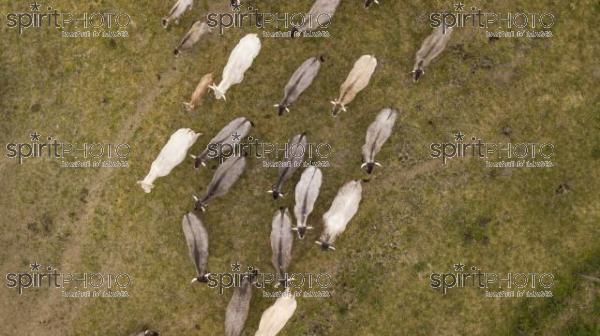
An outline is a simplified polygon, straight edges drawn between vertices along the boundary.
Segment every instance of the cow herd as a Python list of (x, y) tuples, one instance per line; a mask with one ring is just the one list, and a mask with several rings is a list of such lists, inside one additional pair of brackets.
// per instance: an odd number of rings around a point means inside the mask
[[(301, 241), (313, 227), (308, 225), (308, 218), (313, 210), (323, 181), (322, 170), (310, 164), (302, 173), (294, 191), (295, 205), (293, 211), (296, 224), (294, 228), (290, 210), (282, 207), (276, 210), (273, 216), (271, 230), (272, 263), (279, 280), (277, 286), (284, 287), (283, 294), (262, 314), (256, 335), (275, 335), (281, 331), (296, 309), (297, 301), (290, 291), (290, 279), (286, 275), (292, 259), (294, 230)], [(191, 282), (207, 283), (210, 275), (208, 271), (209, 242), (208, 233), (197, 211), (204, 212), (210, 202), (219, 197), (225, 196), (243, 173), (248, 159), (243, 153), (222, 159), (202, 197), (194, 195), (195, 209), (183, 216), (182, 226), (190, 257), (197, 271)], [(257, 34), (246, 34), (234, 48), (223, 71), (220, 82), (216, 85), (212, 72), (203, 76), (188, 102), (183, 103), (187, 111), (191, 111), (200, 105), (208, 90), (212, 90), (216, 99), (225, 99), (226, 92), (233, 86), (242, 82), (245, 74), (261, 51), (261, 42)], [(334, 243), (357, 212), (362, 196), (362, 180), (356, 179), (346, 183), (339, 189), (328, 210), (323, 216), (323, 231), (316, 242), (323, 251), (335, 250)], [(189, 151), (201, 134), (187, 128), (182, 128), (173, 133), (161, 150), (144, 179), (138, 182), (146, 193), (150, 193), (157, 178), (166, 176), (177, 166), (184, 161)], [(366, 88), (377, 67), (377, 58), (367, 54), (358, 58), (340, 88), (339, 96), (331, 101), (333, 117), (345, 111), (359, 92)], [(362, 168), (370, 175), (376, 166), (382, 166), (374, 159), (390, 136), (399, 112), (392, 108), (383, 108), (366, 130), (365, 143), (362, 147)], [(238, 117), (227, 124), (210, 140), (202, 152), (191, 156), (197, 169), (205, 165), (208, 160), (221, 157), (216, 149), (241, 143), (255, 125), (247, 117)], [(325, 60), (324, 56), (315, 56), (304, 61), (291, 76), (283, 91), (284, 95), (281, 101), (276, 105), (279, 116), (285, 114), (317, 77), (321, 65)], [(241, 335), (249, 312), (252, 289), (256, 274), (248, 274), (234, 291), (226, 310), (225, 323), (225, 334), (230, 336)], [(288, 141), (284, 163), (280, 166), (277, 179), (269, 191), (276, 200), (284, 195), (285, 185), (302, 165), (308, 141), (306, 133), (293, 135)], [(450, 37), (451, 29), (440, 27), (427, 37), (416, 54), (415, 65), (412, 74), (415, 82), (419, 80), (432, 60), (443, 51)], [(190, 50), (210, 29), (205, 22), (196, 21), (173, 52), (176, 56)], [(164, 28), (173, 23), (178, 23), (179, 18), (193, 6), (193, 0), (179, 0), (162, 21)], [(331, 18), (341, 0), (316, 0), (309, 12), (313, 17), (321, 13), (327, 13)], [(310, 23), (293, 28), (296, 33), (309, 29)], [(139, 335), (152, 335), (153, 331), (145, 331)], [(367, 0), (364, 6), (379, 2)]]

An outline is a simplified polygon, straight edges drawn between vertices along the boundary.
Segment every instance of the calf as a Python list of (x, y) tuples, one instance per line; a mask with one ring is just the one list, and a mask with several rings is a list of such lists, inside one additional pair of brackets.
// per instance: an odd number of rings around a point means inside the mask
[(391, 134), (397, 115), (397, 110), (389, 108), (385, 108), (380, 111), (375, 120), (368, 128), (366, 136), (365, 143), (362, 148), (363, 163), (361, 168), (366, 168), (367, 173), (371, 174), (375, 166), (382, 166), (377, 162), (375, 160), (375, 156), (380, 150)]
[(363, 55), (356, 61), (345, 82), (341, 85), (339, 97), (335, 100), (330, 102), (333, 104), (332, 115), (335, 116), (341, 111), (346, 111), (346, 105), (353, 101), (356, 95), (367, 86), (373, 73), (377, 65), (377, 59), (371, 55)]
[(150, 193), (154, 182), (157, 178), (167, 176), (172, 170), (183, 161), (189, 148), (193, 145), (201, 134), (194, 131), (188, 128), (182, 128), (173, 133), (166, 144), (162, 149), (157, 157), (152, 164), (150, 171), (143, 180), (138, 182), (146, 193)]
[(190, 112), (197, 106), (202, 102), (204, 96), (207, 91), (209, 86), (213, 84), (214, 81), (212, 73), (208, 73), (202, 77), (191, 97), (189, 102), (184, 102), (183, 104), (186, 110)]
[(247, 34), (238, 43), (231, 53), (227, 64), (223, 70), (222, 79), (218, 86), (211, 85), (210, 88), (214, 91), (216, 99), (225, 99), (225, 94), (229, 88), (233, 85), (241, 83), (244, 77), (244, 74), (252, 64), (254, 59), (259, 53), (261, 48), (261, 44), (260, 40), (256, 34)]
[(360, 180), (355, 180), (347, 183), (340, 189), (334, 199), (330, 208), (323, 216), (324, 225), (325, 227), (319, 241), (315, 242), (321, 246), (321, 249), (325, 251), (329, 249), (335, 250), (332, 244), (339, 235), (343, 233), (348, 223), (356, 213), (361, 199), (362, 189)]
[(322, 173), (320, 169), (313, 166), (310, 166), (304, 170), (298, 183), (295, 190), (295, 204), (294, 211), (297, 223), (297, 226), (293, 230), (297, 231), (299, 239), (303, 239), (307, 229), (312, 229), (312, 226), (307, 226), (307, 219), (312, 211), (317, 198), (319, 194), (319, 190), (322, 182)]

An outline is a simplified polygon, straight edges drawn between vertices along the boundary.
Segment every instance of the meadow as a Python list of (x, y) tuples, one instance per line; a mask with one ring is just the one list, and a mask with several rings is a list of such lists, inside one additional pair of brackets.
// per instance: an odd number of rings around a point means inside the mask
[[(243, 115), (255, 123), (250, 135), (265, 142), (284, 143), (293, 135), (306, 131), (310, 141), (331, 144), (330, 167), (323, 167), (323, 187), (309, 223), (315, 227), (304, 240), (294, 240), (291, 272), (329, 272), (332, 276), (331, 298), (298, 298), (298, 308), (281, 335), (599, 335), (600, 197), (599, 30), (595, 28), (600, 10), (598, 1), (473, 1), (465, 4), (501, 13), (522, 11), (554, 13), (556, 20), (550, 38), (487, 38), (484, 28), (456, 28), (446, 50), (433, 61), (418, 84), (411, 77), (415, 53), (430, 30), (428, 14), (454, 5), (443, 1), (382, 1), (366, 11), (360, 1), (342, 0), (328, 29), (329, 38), (264, 38), (257, 27), (232, 28), (199, 41), (193, 50), (175, 58), (172, 52), (191, 24), (211, 12), (228, 12), (227, 1), (198, 0), (180, 23), (165, 30), (160, 21), (172, 5), (171, 1), (55, 0), (52, 7), (69, 12), (119, 11), (130, 14), (129, 37), (65, 38), (54, 28), (27, 29), (21, 34), (5, 25), (7, 13), (30, 12), (28, 1), (0, 1), (0, 144), (29, 143), (34, 132), (72, 143), (129, 144), (128, 168), (61, 168), (57, 159), (29, 158), (21, 164), (3, 154), (0, 160), (0, 274), (27, 272), (34, 262), (66, 272), (128, 273), (132, 280), (127, 298), (64, 298), (60, 289), (32, 288), (21, 294), (5, 286), (0, 290), (1, 335), (126, 335), (149, 327), (166, 335), (221, 335), (231, 289), (222, 294), (204, 285), (188, 283), (194, 274), (181, 228), (181, 217), (194, 207), (192, 195), (204, 193), (218, 162), (196, 171), (190, 158), (168, 176), (157, 180), (151, 194), (145, 194), (138, 185), (169, 136), (180, 127), (203, 133), (190, 152), (197, 154), (228, 121)], [(272, 272), (269, 236), (273, 214), (279, 207), (293, 208), (293, 189), (301, 172), (285, 185), (286, 197), (275, 202), (266, 192), (277, 179), (277, 168), (263, 168), (261, 159), (251, 158), (240, 180), (225, 197), (214, 200), (201, 217), (210, 235), (209, 270), (216, 273), (228, 272), (235, 262)], [(551, 298), (487, 298), (479, 287), (454, 288), (445, 293), (430, 287), (430, 274), (451, 272), (457, 262), (493, 273), (524, 272), (552, 273), (555, 279)], [(484, 160), (474, 157), (454, 158), (445, 163), (431, 157), (431, 143), (454, 143), (457, 131), (493, 143), (553, 143), (552, 168), (486, 168)], [(226, 101), (209, 98), (191, 113), (182, 107), (203, 75), (212, 71), (218, 81), (232, 47), (247, 33), (259, 33), (263, 47), (242, 82), (229, 90)], [(322, 230), (322, 219), (338, 189), (351, 179), (365, 179), (360, 209), (330, 252), (322, 252), (314, 242)], [(392, 135), (377, 157), (383, 166), (369, 176), (359, 167), (366, 129), (381, 109), (390, 105), (401, 111)], [(353, 63), (363, 54), (374, 54), (380, 62), (368, 87), (336, 118), (331, 117), (331, 104)], [(313, 84), (290, 109), (290, 113), (280, 117), (275, 107), (291, 74), (307, 58), (321, 54), (327, 58)], [(313, 1), (251, 1), (262, 12), (306, 13)], [(262, 312), (275, 301), (255, 289), (244, 335), (254, 335)]]

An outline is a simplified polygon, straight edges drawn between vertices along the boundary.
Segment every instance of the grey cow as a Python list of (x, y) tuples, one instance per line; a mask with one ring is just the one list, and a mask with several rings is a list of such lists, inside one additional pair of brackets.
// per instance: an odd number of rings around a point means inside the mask
[(192, 24), (190, 30), (186, 33), (178, 46), (174, 51), (174, 55), (177, 56), (182, 52), (190, 49), (205, 35), (211, 31), (211, 29), (206, 22), (198, 20)]
[(289, 112), (289, 108), (311, 84), (318, 73), (321, 65), (324, 61), (324, 56), (312, 57), (303, 62), (297, 70), (293, 74), (284, 89), (284, 96), (282, 100), (279, 104), (273, 105), (278, 108), (278, 113), (281, 117), (285, 112)]
[(254, 274), (245, 275), (241, 281), (241, 285), (235, 289), (226, 310), (225, 321), (225, 336), (238, 336), (242, 333), (248, 315), (252, 293), (252, 287), (257, 272), (255, 270)]
[(375, 120), (368, 128), (366, 136), (365, 143), (362, 148), (363, 163), (361, 168), (366, 168), (367, 173), (371, 174), (375, 166), (382, 166), (377, 162), (375, 160), (375, 156), (381, 149), (383, 145), (390, 136), (397, 117), (397, 110), (390, 108), (385, 108), (380, 111)]
[(195, 209), (198, 210), (205, 211), (207, 205), (212, 198), (220, 197), (226, 194), (233, 185), (239, 178), (243, 172), (246, 164), (245, 156), (232, 156), (223, 162), (216, 170), (210, 183), (207, 188), (205, 196), (201, 199), (194, 195), (195, 205)]
[(234, 144), (239, 143), (243, 138), (247, 136), (254, 124), (248, 118), (242, 117), (238, 117), (229, 123), (214, 137), (210, 141), (206, 148), (199, 154), (197, 156), (191, 155), (194, 160), (195, 169), (206, 165), (206, 161), (211, 158), (211, 151), (214, 157), (220, 156), (222, 150), (228, 147), (232, 150)]
[(272, 229), (270, 238), (273, 255), (272, 256), (272, 263), (277, 272), (281, 284), (286, 288), (288, 284), (288, 277), (286, 276), (287, 270), (290, 264), (292, 256), (291, 254), (293, 242), (292, 223), (289, 211), (287, 208), (281, 208), (275, 212), (272, 222)]
[(341, 0), (316, 0), (313, 5), (309, 11), (304, 17), (302, 23), (298, 26), (292, 28), (291, 35), (292, 38), (297, 36), (297, 34), (306, 31), (312, 31), (319, 28), (323, 28), (328, 27), (325, 25), (330, 22)]
[(451, 27), (442, 26), (437, 28), (425, 39), (417, 53), (414, 67), (412, 72), (413, 76), (413, 81), (417, 82), (424, 73), (425, 67), (444, 50), (450, 38), (452, 31)]
[(192, 211), (183, 216), (182, 227), (188, 248), (190, 257), (195, 265), (197, 276), (192, 279), (191, 283), (197, 282), (207, 282), (210, 273), (207, 273), (207, 265), (209, 253), (208, 252), (208, 234), (204, 226), (201, 221)]
[(287, 145), (287, 148), (285, 152), (285, 162), (279, 169), (279, 173), (277, 181), (268, 192), (273, 194), (273, 198), (276, 199), (283, 196), (282, 190), (283, 188), (283, 184), (292, 177), (294, 173), (302, 163), (306, 154), (307, 140), (305, 133), (301, 133), (291, 138)]
[(291, 230), (297, 231), (299, 239), (303, 239), (307, 231), (314, 227), (306, 225), (308, 217), (313, 210), (317, 198), (319, 194), (320, 187), (322, 183), (322, 173), (320, 169), (312, 165), (305, 169), (301, 176), (300, 180), (296, 186), (295, 193), (295, 204), (294, 211), (297, 222), (297, 226)]

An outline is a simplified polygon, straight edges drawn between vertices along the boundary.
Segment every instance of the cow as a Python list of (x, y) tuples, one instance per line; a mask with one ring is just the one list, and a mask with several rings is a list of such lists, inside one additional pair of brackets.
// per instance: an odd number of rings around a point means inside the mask
[(290, 264), (292, 256), (291, 254), (293, 245), (292, 224), (289, 211), (287, 208), (281, 208), (276, 211), (272, 221), (272, 227), (270, 239), (271, 240), (272, 256), (272, 264), (276, 270), (279, 281), (284, 287), (288, 286), (287, 270)]
[(282, 100), (279, 104), (273, 105), (278, 108), (278, 113), (281, 117), (285, 112), (289, 112), (289, 108), (310, 85), (318, 73), (322, 62), (324, 62), (324, 56), (312, 57), (303, 62), (297, 70), (293, 74), (284, 89), (284, 96)]
[(174, 55), (177, 56), (182, 52), (190, 49), (205, 35), (211, 31), (211, 29), (206, 22), (198, 20), (193, 23), (190, 29), (184, 36), (180, 43), (176, 49), (174, 49)]
[(201, 199), (196, 196), (194, 196), (196, 210), (200, 210), (204, 212), (208, 203), (214, 198), (225, 195), (242, 174), (246, 164), (245, 156), (232, 156), (223, 162), (216, 170), (210, 183), (207, 188), (205, 196)]
[(150, 171), (143, 180), (137, 182), (146, 193), (150, 193), (154, 186), (154, 182), (157, 178), (166, 176), (178, 165), (183, 161), (189, 149), (196, 141), (201, 134), (194, 131), (188, 128), (182, 128), (173, 133), (166, 144), (162, 149), (157, 157), (152, 164)]
[(167, 16), (162, 19), (162, 24), (164, 28), (168, 28), (169, 24), (173, 21), (177, 24), (179, 24), (179, 20), (182, 15), (193, 7), (193, 0), (177, 0), (176, 4), (172, 8)]
[(188, 248), (190, 257), (195, 266), (197, 275), (192, 279), (191, 283), (198, 282), (206, 283), (210, 275), (207, 271), (207, 265), (209, 253), (208, 250), (208, 234), (199, 217), (192, 212), (190, 212), (183, 216), (182, 227)]
[(255, 280), (256, 272), (253, 274), (244, 275), (239, 286), (235, 288), (229, 303), (226, 309), (225, 322), (225, 336), (238, 336), (242, 333), (248, 314), (250, 306), (250, 302), (252, 297), (252, 287)]
[(377, 66), (377, 59), (371, 55), (362, 55), (355, 63), (347, 78), (341, 86), (339, 97), (330, 103), (333, 104), (332, 114), (335, 118), (340, 111), (346, 111), (346, 105), (353, 101), (356, 95), (367, 86)]
[(186, 110), (190, 112), (197, 106), (202, 102), (204, 96), (207, 91), (209, 86), (213, 84), (214, 81), (212, 73), (208, 73), (202, 77), (191, 97), (189, 102), (184, 102), (183, 104)]
[(379, 1), (377, 0), (365, 0), (365, 3), (364, 4), (365, 8), (369, 8), (373, 3), (378, 4), (379, 4)]
[(306, 233), (307, 229), (309, 230), (313, 228), (312, 226), (307, 226), (307, 219), (312, 211), (319, 194), (319, 190), (322, 183), (322, 173), (320, 169), (312, 165), (304, 170), (298, 183), (295, 190), (295, 204), (294, 211), (297, 223), (296, 227), (291, 230), (297, 231), (299, 239), (303, 239)]
[(318, 28), (327, 28), (341, 0), (316, 0), (307, 14), (305, 15), (301, 24), (292, 28), (291, 33), (291, 37), (293, 38), (306, 31), (312, 31)]
[(295, 297), (290, 292), (290, 288), (287, 287), (282, 296), (278, 298), (272, 306), (271, 306), (262, 314), (258, 329), (254, 336), (275, 336), (280, 332), (296, 310), (297, 304)]
[(261, 43), (257, 34), (246, 34), (239, 42), (233, 50), (230, 55), (228, 62), (223, 71), (221, 82), (217, 86), (211, 85), (210, 87), (214, 92), (216, 99), (226, 99), (225, 94), (229, 88), (233, 85), (241, 83), (244, 77), (244, 73), (248, 70), (256, 56), (259, 54), (261, 47)]
[(363, 165), (362, 163), (361, 168), (366, 168), (367, 173), (371, 174), (375, 166), (381, 166), (379, 163), (375, 161), (375, 156), (381, 149), (383, 145), (390, 136), (397, 117), (397, 110), (390, 108), (384, 108), (379, 113), (373, 123), (368, 127), (364, 145), (362, 147)]
[(286, 147), (284, 164), (280, 167), (277, 181), (268, 192), (272, 194), (274, 199), (277, 199), (283, 196), (283, 184), (292, 177), (295, 172), (302, 163), (306, 154), (307, 140), (305, 133), (294, 135), (290, 140), (286, 146)]
[(319, 241), (316, 241), (323, 251), (332, 250), (336, 250), (332, 245), (336, 238), (342, 233), (343, 233), (348, 223), (356, 213), (361, 199), (362, 190), (361, 181), (359, 180), (354, 180), (347, 183), (340, 189), (335, 197), (329, 210), (323, 215), (324, 229)]
[(414, 82), (418, 82), (421, 76), (425, 73), (424, 68), (436, 57), (444, 50), (450, 38), (452, 31), (452, 27), (447, 27), (443, 25), (435, 29), (423, 42), (420, 49), (417, 51), (415, 63), (412, 73)]
[[(206, 161), (211, 158), (210, 156), (211, 152), (219, 151), (228, 146), (233, 150), (233, 145), (240, 142), (243, 138), (247, 136), (254, 124), (248, 119), (244, 117), (238, 117), (230, 122), (222, 129), (218, 132), (216, 136), (212, 138), (207, 146), (199, 155), (190, 155), (194, 160), (194, 167), (198, 168), (201, 166), (206, 166)], [(220, 156), (221, 153), (213, 154), (214, 155)]]
[(136, 332), (130, 335), (131, 336), (158, 336), (160, 335), (158, 332), (150, 330), (144, 330), (146, 331)]

